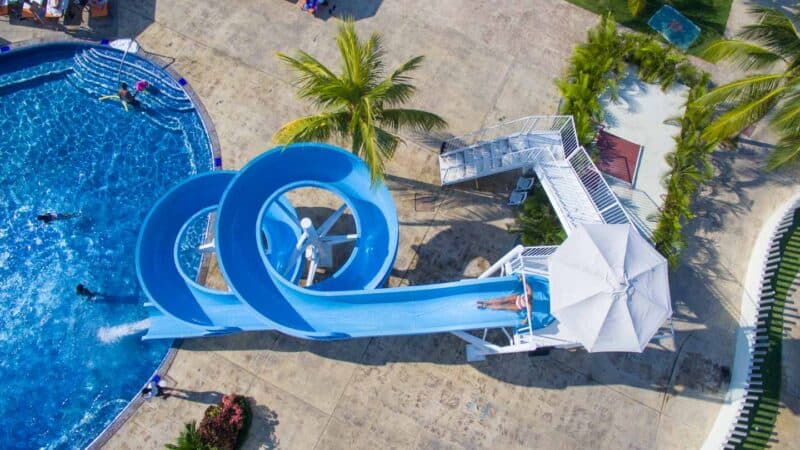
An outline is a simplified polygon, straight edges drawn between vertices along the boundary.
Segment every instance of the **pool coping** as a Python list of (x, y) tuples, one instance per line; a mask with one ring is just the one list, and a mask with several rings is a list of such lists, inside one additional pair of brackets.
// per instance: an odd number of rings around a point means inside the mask
[[(175, 79), (190, 99), (200, 117), (204, 130), (208, 136), (211, 153), (211, 171), (222, 170), (222, 155), (220, 142), (211, 118), (201, 100), (188, 81), (169, 65), (164, 66), (162, 62), (157, 60), (140, 46), (136, 56), (145, 60), (159, 67)], [(103, 430), (86, 446), (87, 450), (100, 449), (133, 415), (145, 401), (140, 395), (136, 394)], [(6, 44), (0, 47), (0, 54), (6, 54), (16, 50), (61, 43), (85, 43), (102, 46), (109, 46), (110, 40), (95, 41), (75, 38), (70, 36), (35, 38)], [(182, 346), (183, 339), (174, 339), (168, 351), (152, 375), (162, 374), (168, 371), (174, 361), (178, 350)], [(203, 284), (208, 276), (210, 257), (203, 253), (197, 277), (198, 283)], [(207, 225), (204, 239), (207, 243), (213, 227), (212, 218)]]

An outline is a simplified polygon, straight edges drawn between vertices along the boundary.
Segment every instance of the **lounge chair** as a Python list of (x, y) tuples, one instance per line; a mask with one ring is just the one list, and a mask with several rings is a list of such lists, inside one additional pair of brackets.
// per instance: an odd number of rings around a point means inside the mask
[(61, 18), (64, 14), (71, 0), (47, 0), (44, 10), (45, 10), (45, 19), (53, 19), (57, 20)]
[(508, 201), (508, 205), (513, 206), (518, 206), (522, 204), (526, 200), (528, 195), (527, 191), (518, 191), (514, 190), (511, 194)]
[(515, 189), (517, 191), (529, 191), (533, 187), (534, 181), (534, 177), (520, 177), (517, 182)]
[(109, 16), (108, 0), (92, 0), (89, 2), (90, 8), (90, 18), (100, 18)]
[(0, 0), (0, 16), (5, 16), (9, 14), (8, 0)]
[(45, 25), (44, 18), (45, 13), (43, 5), (47, 0), (32, 0), (29, 2), (27, 1), (23, 3), (21, 13), (21, 17), (24, 19), (32, 19), (40, 24)]

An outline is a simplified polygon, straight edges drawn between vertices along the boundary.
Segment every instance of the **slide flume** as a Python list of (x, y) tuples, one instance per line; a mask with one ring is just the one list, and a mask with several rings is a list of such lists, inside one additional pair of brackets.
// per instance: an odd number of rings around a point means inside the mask
[[(189, 337), (225, 334), (243, 330), (272, 329), (306, 339), (337, 339), (355, 337), (417, 334), (523, 325), (526, 316), (515, 311), (479, 309), (475, 302), (522, 292), (522, 283), (515, 277), (464, 280), (429, 285), (381, 289), (393, 267), (399, 238), (397, 215), (392, 198), (385, 184), (372, 185), (368, 169), (360, 159), (342, 149), (322, 144), (299, 144), (266, 152), (237, 172), (214, 172), (190, 178), (161, 198), (145, 220), (137, 249), (137, 269), (142, 286), (151, 301), (151, 326), (145, 338)], [(339, 196), (352, 214), (356, 227), (354, 248), (349, 258), (336, 272), (324, 280), (307, 287), (297, 286), (304, 254), (296, 248), (306, 237), (295, 210), (284, 194), (299, 187), (323, 188)], [(229, 291), (214, 290), (199, 285), (180, 268), (177, 244), (192, 218), (216, 211), (214, 228), (216, 257)], [(548, 279), (529, 275), (527, 279), (534, 293), (533, 318), (534, 329), (550, 323)]]

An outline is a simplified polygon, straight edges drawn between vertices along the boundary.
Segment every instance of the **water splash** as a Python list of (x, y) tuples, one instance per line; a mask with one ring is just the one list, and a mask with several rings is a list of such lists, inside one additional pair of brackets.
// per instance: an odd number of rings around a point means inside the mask
[(149, 319), (145, 319), (135, 322), (127, 323), (115, 326), (107, 327), (101, 327), (98, 331), (97, 335), (100, 340), (105, 343), (113, 343), (124, 337), (135, 335), (148, 329), (150, 324)]

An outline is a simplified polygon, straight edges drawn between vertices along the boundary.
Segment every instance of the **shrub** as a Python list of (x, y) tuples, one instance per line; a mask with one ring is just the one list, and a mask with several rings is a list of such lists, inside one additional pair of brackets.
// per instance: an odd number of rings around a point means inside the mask
[(202, 442), (208, 446), (221, 450), (235, 450), (244, 442), (251, 420), (251, 409), (246, 398), (233, 393), (224, 396), (219, 404), (208, 406), (198, 429), (198, 433)]
[(185, 424), (185, 428), (180, 434), (175, 444), (166, 444), (165, 448), (172, 450), (213, 450), (203, 442), (196, 428), (196, 422), (193, 421)]
[[(587, 32), (587, 41), (575, 47), (565, 79), (555, 80), (563, 99), (559, 113), (573, 115), (578, 139), (582, 145), (590, 147), (596, 136), (597, 125), (604, 119), (599, 97), (607, 91), (616, 96), (618, 81), (624, 70), (625, 62), (638, 66), (638, 76), (646, 82), (657, 83), (665, 90), (677, 80), (690, 87), (687, 106), (683, 117), (670, 120), (681, 126), (681, 132), (676, 138), (676, 149), (667, 157), (672, 170), (665, 179), (667, 194), (653, 237), (655, 246), (674, 266), (686, 244), (682, 231), (683, 223), (692, 218), (691, 203), (698, 188), (711, 177), (710, 155), (719, 145), (719, 141), (708, 141), (701, 138), (701, 134), (711, 121), (713, 111), (703, 110), (692, 103), (706, 93), (710, 75), (691, 65), (686, 56), (671, 47), (664, 46), (653, 37), (635, 33), (618, 34), (613, 17), (607, 15), (602, 18), (600, 24)], [(529, 215), (525, 220), (518, 220), (518, 228), (523, 234), (524, 244), (526, 229), (535, 234)]]
[(527, 246), (544, 245), (558, 245), (566, 239), (566, 234), (543, 189), (537, 182), (524, 203), (516, 221), (515, 227), (509, 227), (509, 233), (520, 233), (522, 244)]

